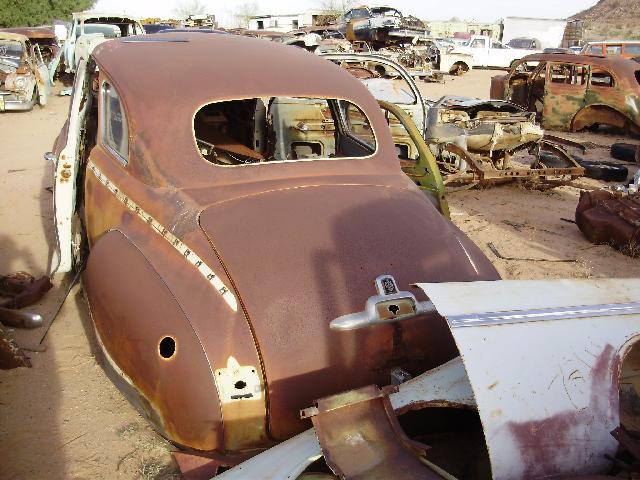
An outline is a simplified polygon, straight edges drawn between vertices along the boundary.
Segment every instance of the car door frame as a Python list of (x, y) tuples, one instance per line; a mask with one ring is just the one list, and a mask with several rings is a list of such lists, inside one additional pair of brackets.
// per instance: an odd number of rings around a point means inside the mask
[(88, 61), (81, 61), (78, 67), (73, 88), (67, 128), (63, 146), (57, 155), (49, 153), (44, 155), (46, 159), (48, 155), (53, 155), (55, 164), (53, 194), (56, 246), (56, 250), (51, 273), (60, 272), (69, 272), (75, 268), (73, 250), (73, 218), (76, 213), (77, 189), (83, 187), (77, 181), (80, 168), (80, 157), (79, 153), (82, 137), (82, 128), (91, 105), (91, 101), (86, 101), (85, 97), (90, 96), (91, 80), (91, 72), (87, 65)]
[(423, 96), (413, 78), (400, 64), (383, 56), (372, 54), (329, 53), (320, 55), (321, 57), (335, 62), (340, 61), (365, 62), (377, 62), (396, 70), (402, 79), (408, 84), (411, 91), (416, 100), (413, 104), (402, 104), (401, 108), (409, 114), (419, 130), (422, 132), (423, 138), (426, 133), (426, 126), (427, 106)]
[[(586, 104), (586, 97), (591, 75), (591, 69), (588, 64), (556, 61), (550, 60), (546, 64), (546, 76), (543, 99), (542, 122), (545, 129), (567, 129), (575, 116)], [(584, 78), (584, 82), (580, 84), (565, 84), (552, 82), (552, 69), (554, 65), (568, 65), (573, 67), (585, 69)], [(561, 105), (562, 111), (558, 110)]]

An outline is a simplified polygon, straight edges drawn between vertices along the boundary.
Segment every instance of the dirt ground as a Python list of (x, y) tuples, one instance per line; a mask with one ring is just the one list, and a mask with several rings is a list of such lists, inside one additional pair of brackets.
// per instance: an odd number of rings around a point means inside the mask
[[(0, 371), (0, 477), (6, 479), (98, 479), (131, 478), (154, 479), (177, 478), (175, 466), (171, 464), (170, 445), (154, 433), (111, 383), (96, 360), (87, 334), (90, 330), (87, 310), (78, 286), (70, 292), (44, 342), (45, 352), (29, 351), (34, 368)], [(580, 179), (572, 184), (545, 191), (529, 190), (515, 184), (457, 192), (449, 196), (453, 221), (474, 241), (494, 263), (504, 278), (517, 279), (612, 277), (640, 277), (640, 260), (627, 257), (606, 246), (594, 246), (585, 240), (572, 221), (580, 190), (597, 188), (602, 185), (596, 180)], [(0, 209), (0, 274), (25, 270), (37, 275), (48, 271), (52, 228), (51, 166), (43, 160), (42, 154), (49, 150), (67, 115), (69, 97), (55, 97), (46, 108), (35, 108), (32, 112), (0, 114), (0, 183), (3, 199)], [(448, 78), (446, 84), (421, 84), (426, 97), (435, 99), (444, 94), (488, 97), (491, 71), (474, 71), (463, 77)], [(608, 146), (625, 138), (613, 135), (588, 133), (568, 137), (589, 142), (592, 147), (586, 157), (592, 159), (609, 159)], [(67, 278), (55, 277), (53, 290), (38, 304), (30, 308), (50, 320), (66, 291)], [(20, 345), (37, 351), (43, 332), (42, 328), (31, 331), (12, 331)], [(489, 245), (501, 254), (514, 260), (499, 259)]]

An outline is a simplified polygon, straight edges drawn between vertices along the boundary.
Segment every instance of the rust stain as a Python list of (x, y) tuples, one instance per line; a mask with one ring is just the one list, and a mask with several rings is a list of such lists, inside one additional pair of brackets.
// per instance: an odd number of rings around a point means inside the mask
[(567, 459), (569, 451), (573, 452), (572, 456), (575, 460), (577, 455), (585, 459), (591, 455), (592, 445), (588, 437), (582, 438), (576, 437), (574, 427), (578, 425), (589, 425), (607, 418), (614, 419), (618, 414), (618, 382), (620, 359), (611, 345), (607, 345), (599, 355), (589, 374), (591, 394), (588, 408), (579, 410), (566, 410), (547, 418), (520, 423), (510, 421), (506, 426), (512, 434), (521, 456), (523, 464), (523, 478), (553, 478), (557, 471), (563, 471), (566, 475), (583, 473), (578, 462), (567, 473)]

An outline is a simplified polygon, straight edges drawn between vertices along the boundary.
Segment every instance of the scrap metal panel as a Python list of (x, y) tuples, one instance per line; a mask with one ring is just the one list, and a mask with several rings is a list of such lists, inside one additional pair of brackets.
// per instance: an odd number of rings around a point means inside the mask
[(493, 479), (533, 478), (556, 478), (574, 474), (602, 473), (608, 464), (603, 455), (615, 453), (617, 443), (610, 433), (619, 423), (619, 373), (622, 360), (632, 344), (640, 338), (640, 303), (638, 299), (640, 279), (606, 279), (602, 280), (557, 280), (422, 284), (418, 285), (429, 297), (440, 314), (447, 319), (468, 374), (480, 415), (490, 455)]

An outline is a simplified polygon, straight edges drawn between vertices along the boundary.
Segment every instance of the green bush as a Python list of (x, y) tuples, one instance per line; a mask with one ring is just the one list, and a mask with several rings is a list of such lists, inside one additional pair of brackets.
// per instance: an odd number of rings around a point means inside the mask
[(89, 9), (94, 5), (96, 0), (4, 0), (2, 9), (0, 7), (0, 27), (32, 26), (49, 25), (56, 19), (65, 20), (69, 20), (72, 13)]

